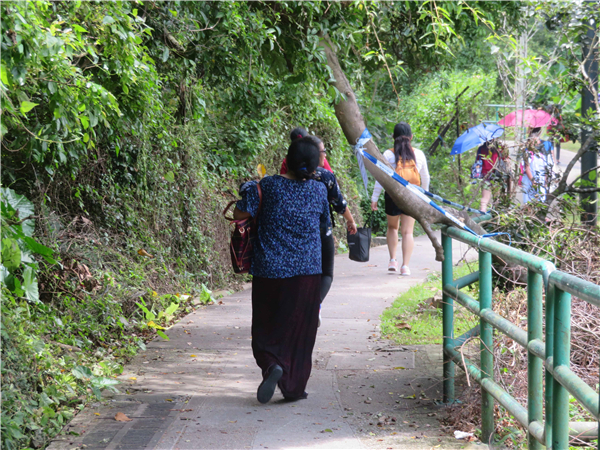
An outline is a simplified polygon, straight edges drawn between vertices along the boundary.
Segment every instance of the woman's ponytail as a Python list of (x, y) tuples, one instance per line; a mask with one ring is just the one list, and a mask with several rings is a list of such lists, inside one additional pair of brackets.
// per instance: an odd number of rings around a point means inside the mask
[(411, 145), (412, 131), (410, 125), (405, 122), (400, 122), (395, 126), (393, 135), (394, 139), (394, 152), (396, 163), (401, 160), (404, 162), (417, 159)]

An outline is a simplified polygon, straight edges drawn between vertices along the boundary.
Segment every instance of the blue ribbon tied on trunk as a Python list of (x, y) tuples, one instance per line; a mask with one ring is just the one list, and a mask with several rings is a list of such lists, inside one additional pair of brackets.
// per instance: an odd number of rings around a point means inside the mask
[(354, 148), (354, 152), (357, 159), (358, 164), (366, 193), (368, 194), (368, 176), (366, 168), (364, 164), (363, 156), (361, 152), (364, 150), (364, 146), (372, 137), (372, 136), (366, 127), (365, 129), (357, 140), (357, 142)]

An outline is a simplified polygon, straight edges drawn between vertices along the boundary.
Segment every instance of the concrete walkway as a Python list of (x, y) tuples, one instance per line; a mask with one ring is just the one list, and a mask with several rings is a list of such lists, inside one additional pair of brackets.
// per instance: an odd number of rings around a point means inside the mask
[[(288, 449), (311, 448), (334, 449), (414, 449), (483, 447), (457, 440), (441, 430), (439, 419), (445, 412), (433, 402), (441, 398), (441, 346), (400, 347), (379, 338), (379, 316), (401, 292), (424, 280), (429, 273), (440, 270), (440, 264), (434, 260), (434, 251), (426, 236), (417, 238), (411, 269), (413, 274), (410, 278), (387, 272), (388, 255), (386, 246), (373, 248), (369, 263), (351, 262), (346, 255), (337, 255), (333, 287), (323, 306), (323, 322), (317, 337), (312, 375), (307, 387), (308, 399), (292, 403), (284, 402), (278, 390), (269, 404), (261, 405), (256, 399), (256, 390), (262, 376), (252, 357), (250, 332), (251, 318), (250, 289), (222, 298), (218, 304), (202, 308), (188, 315), (168, 331), (170, 341), (155, 339), (127, 365), (120, 379), (122, 392), (107, 401), (90, 405), (73, 420), (66, 430), (80, 435), (62, 435), (49, 446), (53, 450), (83, 447), (88, 450), (105, 449)], [(124, 423), (114, 419), (119, 411), (133, 420)], [(458, 243), (454, 253), (456, 260), (462, 255)]]
[[(567, 166), (576, 155), (576, 152), (564, 149), (561, 149), (560, 156), (560, 164), (557, 165), (562, 174)], [(568, 182), (570, 183), (576, 179), (580, 175), (581, 171), (581, 161), (576, 162), (567, 179)]]

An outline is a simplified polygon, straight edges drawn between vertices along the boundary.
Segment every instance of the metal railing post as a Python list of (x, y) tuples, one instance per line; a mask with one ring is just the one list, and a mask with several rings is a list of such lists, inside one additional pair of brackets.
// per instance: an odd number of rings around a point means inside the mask
[[(563, 291), (559, 288), (555, 286), (555, 306), (554, 313), (555, 317), (554, 326), (554, 346), (553, 369), (555, 373), (560, 366), (565, 366), (570, 367), (570, 328), (571, 294)], [(567, 449), (569, 445), (569, 391), (554, 378), (553, 384), (553, 388), (552, 448), (557, 450), (562, 449)]]
[[(528, 302), (528, 323), (527, 327), (528, 343), (536, 339), (542, 340), (543, 336), (543, 306), (542, 304), (543, 276), (529, 269), (528, 274), (527, 294)], [(530, 424), (535, 421), (543, 424), (543, 361), (528, 350), (528, 423)], [(542, 450), (542, 444), (530, 433), (528, 433), (529, 450)]]
[[(447, 345), (451, 345), (454, 339), (453, 326), (453, 299), (447, 295), (443, 293), (443, 305), (442, 305), (443, 319), (443, 403), (450, 403), (454, 401), (455, 397), (454, 381), (455, 373), (455, 365), (451, 358), (447, 356), (444, 350)], [(442, 263), (442, 286), (453, 282), (452, 239), (448, 236), (442, 233), (442, 244), (444, 252), (444, 260)]]
[[(492, 269), (491, 265), (492, 261), (491, 253), (479, 250), (479, 270), (480, 274), (479, 283), (479, 303), (480, 311), (488, 310), (492, 310)], [(483, 319), (480, 319), (480, 339), (481, 367), (482, 379), (488, 378), (493, 380), (494, 376), (493, 371), (493, 326)], [(482, 389), (481, 407), (482, 411), (482, 442), (490, 446), (495, 427), (494, 424), (494, 400), (491, 394), (487, 390)]]
[[(555, 286), (550, 282), (546, 291), (545, 306), (545, 357), (547, 361), (554, 356), (554, 316), (555, 294)], [(553, 396), (552, 398), (553, 376), (547, 368), (545, 370), (545, 408), (546, 414), (545, 427), (546, 449), (551, 450), (552, 448), (553, 405)]]

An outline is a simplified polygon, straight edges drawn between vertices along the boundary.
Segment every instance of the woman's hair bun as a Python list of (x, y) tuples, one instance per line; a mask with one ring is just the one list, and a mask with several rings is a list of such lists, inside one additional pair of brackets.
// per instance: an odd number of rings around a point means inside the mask
[(291, 142), (295, 142), (294, 141), (305, 137), (309, 135), (308, 134), (307, 130), (301, 127), (296, 127), (298, 128), (295, 128), (291, 131), (290, 136)]

